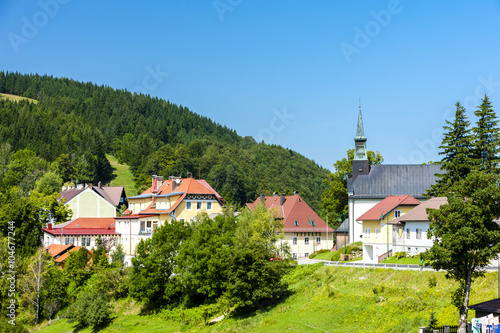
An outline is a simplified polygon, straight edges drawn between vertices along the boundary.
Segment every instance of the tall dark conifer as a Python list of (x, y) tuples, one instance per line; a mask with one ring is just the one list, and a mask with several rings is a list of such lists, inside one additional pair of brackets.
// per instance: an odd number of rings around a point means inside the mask
[(465, 109), (458, 101), (455, 105), (456, 107), (455, 118), (453, 122), (447, 121), (443, 127), (445, 131), (439, 153), (440, 155), (444, 155), (440, 163), (443, 174), (437, 174), (438, 179), (435, 185), (432, 185), (430, 190), (427, 193), (428, 196), (441, 196), (445, 195), (450, 186), (458, 180), (465, 179), (473, 167), (471, 156), (473, 141), (470, 128), (470, 122), (467, 118)]
[(476, 125), (473, 129), (474, 139), (474, 143), (472, 151), (472, 156), (475, 168), (486, 172), (498, 174), (500, 170), (498, 165), (499, 161), (500, 141), (500, 131), (498, 127), (498, 122), (496, 114), (493, 109), (492, 105), (487, 95), (486, 94), (482, 102), (482, 103), (474, 113), (478, 118)]

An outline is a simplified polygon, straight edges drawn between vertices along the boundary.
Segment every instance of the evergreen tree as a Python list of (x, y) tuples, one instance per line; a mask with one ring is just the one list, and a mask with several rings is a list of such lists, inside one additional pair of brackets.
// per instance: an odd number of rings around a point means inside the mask
[(475, 129), (473, 127), (474, 139), (472, 154), (473, 161), (477, 169), (486, 171), (486, 172), (498, 174), (499, 170), (498, 164), (499, 160), (498, 154), (500, 150), (500, 131), (498, 127), (498, 120), (491, 103), (487, 95), (486, 94), (481, 104), (474, 113), (478, 118)]
[(467, 118), (464, 108), (457, 101), (456, 106), (455, 118), (453, 122), (446, 121), (447, 125), (443, 126), (445, 131), (440, 149), (439, 155), (445, 155), (439, 163), (443, 172), (442, 174), (435, 174), (438, 178), (437, 182), (426, 193), (427, 196), (441, 196), (445, 195), (450, 186), (459, 180), (465, 179), (473, 167), (471, 159), (471, 155), (473, 140), (469, 127), (470, 123)]

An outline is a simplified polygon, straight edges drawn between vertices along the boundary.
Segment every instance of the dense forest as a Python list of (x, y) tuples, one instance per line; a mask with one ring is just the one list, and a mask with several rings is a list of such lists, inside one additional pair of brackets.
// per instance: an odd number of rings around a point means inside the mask
[(205, 179), (230, 203), (240, 205), (252, 201), (261, 193), (279, 192), (289, 194), (297, 190), (314, 209), (318, 209), (321, 195), (324, 189), (323, 179), (327, 177), (328, 171), (296, 152), (279, 146), (256, 142), (252, 137), (239, 137), (235, 131), (171, 102), (147, 95), (132, 93), (90, 83), (81, 83), (71, 79), (6, 72), (0, 72), (0, 92), (35, 99), (37, 103), (0, 101), (0, 143), (9, 145), (12, 152), (26, 149), (35, 153), (38, 158), (47, 161), (65, 182), (108, 182), (112, 176), (112, 169), (104, 154), (109, 153), (116, 156), (120, 162), (130, 165), (133, 172), (137, 189), (142, 190), (149, 186), (150, 175), (155, 174), (167, 177), (172, 175), (186, 177), (190, 175)]

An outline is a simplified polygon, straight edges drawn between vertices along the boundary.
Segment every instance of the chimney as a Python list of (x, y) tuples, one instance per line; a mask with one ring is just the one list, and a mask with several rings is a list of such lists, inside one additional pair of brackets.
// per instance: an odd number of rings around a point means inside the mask
[(265, 194), (261, 194), (260, 197), (261, 204), (262, 203), (266, 204), (265, 203)]
[(48, 228), (48, 230), (53, 230), (53, 227), (52, 222), (49, 222), (47, 226)]
[(286, 194), (281, 194), (280, 197), (280, 206), (283, 206), (286, 200), (285, 195)]
[(273, 192), (273, 196), (275, 196), (275, 197), (279, 195), (278, 192)]
[(89, 183), (88, 186), (91, 190), (93, 186), (92, 183)]
[(102, 188), (101, 183), (101, 181), (99, 181), (98, 184), (98, 188)]
[(294, 194), (296, 196), (300, 195), (299, 194), (298, 191), (294, 191), (293, 195)]
[(178, 178), (174, 178), (176, 179), (172, 179), (172, 192), (174, 192), (180, 184), (180, 179)]
[(157, 193), (157, 177), (158, 176), (154, 175), (152, 177), (152, 193), (155, 194)]

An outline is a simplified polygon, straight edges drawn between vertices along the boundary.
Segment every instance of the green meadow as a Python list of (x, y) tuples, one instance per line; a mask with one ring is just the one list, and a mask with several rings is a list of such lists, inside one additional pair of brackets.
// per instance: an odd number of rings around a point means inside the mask
[[(294, 267), (286, 277), (290, 287), (290, 295), (280, 300), (273, 300), (259, 305), (260, 309), (253, 313), (244, 315), (230, 316), (217, 323), (206, 324), (200, 309), (188, 309), (164, 310), (152, 315), (140, 315), (141, 305), (129, 300), (121, 300), (114, 303), (115, 311), (110, 324), (100, 332), (288, 332), (417, 332), (419, 327), (426, 325), (433, 311), (440, 325), (455, 325), (458, 321), (458, 311), (451, 303), (450, 296), (456, 287), (455, 283), (445, 279), (443, 272), (423, 271), (404, 271), (339, 267), (329, 267), (321, 264)], [(487, 274), (473, 283), (470, 305), (497, 297), (498, 273)], [(62, 319), (49, 326), (45, 323), (41, 325), (43, 333), (62, 332), (91, 332), (91, 329), (79, 329)], [(470, 310), (469, 319), (475, 314)]]

